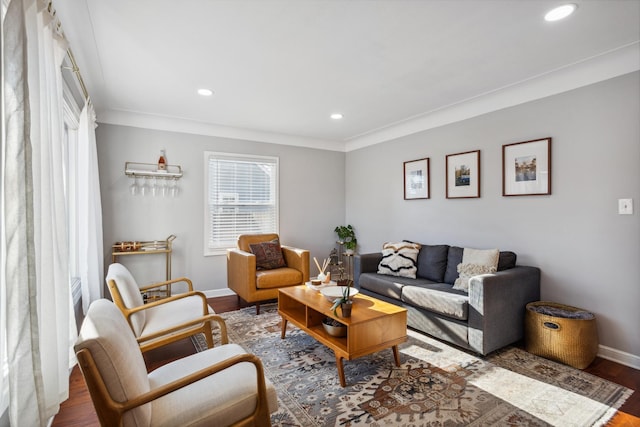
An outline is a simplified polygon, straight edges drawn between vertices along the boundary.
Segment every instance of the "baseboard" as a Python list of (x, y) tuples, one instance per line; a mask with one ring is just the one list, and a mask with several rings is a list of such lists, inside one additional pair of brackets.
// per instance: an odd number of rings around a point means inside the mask
[(610, 360), (635, 369), (640, 369), (640, 356), (635, 355), (628, 353), (612, 348), (606, 346), (600, 345), (599, 347), (598, 356), (604, 359)]
[(237, 294), (228, 288), (224, 288), (226, 289), (220, 289), (208, 290), (202, 291), (205, 295), (208, 298), (212, 298), (226, 296), (234, 296)]

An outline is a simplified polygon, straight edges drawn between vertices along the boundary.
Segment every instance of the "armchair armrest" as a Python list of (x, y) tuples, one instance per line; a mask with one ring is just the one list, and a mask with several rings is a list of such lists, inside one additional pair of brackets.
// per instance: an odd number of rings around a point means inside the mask
[(144, 347), (145, 342), (154, 340), (156, 338), (171, 334), (173, 332), (179, 332), (189, 327), (199, 325), (205, 322), (217, 322), (220, 328), (221, 338), (221, 344), (228, 344), (228, 335), (225, 320), (220, 316), (216, 314), (208, 314), (208, 315), (197, 318), (190, 321), (181, 323), (170, 328), (167, 328), (145, 336), (137, 338), (138, 344), (142, 347)]
[(517, 266), (508, 270), (472, 277), (469, 282), (469, 345), (476, 351), (485, 355), (492, 351), (519, 340), (523, 338), (525, 309), (526, 304), (540, 299), (540, 271), (538, 267)]
[(287, 267), (293, 268), (301, 272), (303, 276), (303, 282), (309, 281), (310, 273), (310, 266), (309, 262), (310, 258), (310, 252), (307, 250), (292, 247), (288, 246), (281, 246), (283, 254)]
[(140, 291), (143, 292), (157, 288), (182, 282), (186, 283), (188, 288), (188, 292), (193, 292), (193, 288), (192, 281), (184, 276), (179, 278), (173, 279), (167, 281), (159, 282), (154, 283), (146, 286), (140, 287)]
[(377, 272), (378, 265), (382, 258), (382, 253), (379, 252), (377, 253), (359, 254), (355, 255), (354, 266), (354, 284), (359, 290), (359, 278), (360, 274), (365, 273), (373, 273)]
[(249, 294), (256, 289), (256, 256), (250, 253), (236, 248), (227, 250), (227, 271), (228, 287), (245, 300), (249, 300)]

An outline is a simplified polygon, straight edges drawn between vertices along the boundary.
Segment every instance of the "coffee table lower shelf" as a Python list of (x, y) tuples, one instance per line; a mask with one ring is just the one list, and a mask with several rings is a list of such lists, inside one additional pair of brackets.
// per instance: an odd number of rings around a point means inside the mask
[[(389, 348), (393, 350), (394, 359), (396, 366), (400, 366), (400, 361), (398, 345), (407, 340), (406, 327), (406, 309), (360, 294), (353, 298), (352, 316), (348, 318), (336, 317), (330, 309), (332, 304), (328, 301), (318, 292), (302, 286), (279, 289), (278, 310), (282, 320), (282, 327), (281, 338), (285, 338), (287, 323), (290, 322), (327, 347), (334, 351), (341, 386), (346, 387), (343, 363), (344, 359), (351, 360)], [(321, 323), (326, 317), (330, 317), (345, 325), (347, 329), (346, 337), (335, 337), (328, 334)]]

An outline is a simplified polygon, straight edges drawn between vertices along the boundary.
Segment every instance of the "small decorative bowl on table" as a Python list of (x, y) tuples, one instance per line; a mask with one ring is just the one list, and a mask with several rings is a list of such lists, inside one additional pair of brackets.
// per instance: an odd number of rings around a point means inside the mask
[[(328, 300), (332, 302), (339, 298), (342, 298), (344, 286), (328, 286), (320, 289), (321, 294)], [(349, 287), (349, 299), (353, 299), (354, 296), (359, 293), (359, 290), (353, 287)]]
[(345, 325), (329, 317), (327, 317), (323, 320), (322, 324), (326, 332), (330, 335), (336, 337), (342, 337), (346, 336), (347, 330)]

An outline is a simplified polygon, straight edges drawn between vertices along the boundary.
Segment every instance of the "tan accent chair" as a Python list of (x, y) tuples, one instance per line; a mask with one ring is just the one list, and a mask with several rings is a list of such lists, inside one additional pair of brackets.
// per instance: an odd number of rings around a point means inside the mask
[[(141, 351), (144, 352), (199, 333), (203, 333), (209, 348), (214, 347), (211, 321), (218, 318), (212, 308), (208, 306), (206, 296), (201, 292), (193, 291), (192, 282), (186, 278), (179, 278), (142, 287), (138, 286), (137, 282), (126, 267), (118, 263), (109, 265), (106, 281), (113, 301), (123, 314), (138, 341)], [(181, 282), (187, 283), (188, 291), (145, 304), (141, 292), (172, 285)]]
[(256, 303), (256, 314), (259, 314), (260, 302), (277, 298), (279, 288), (303, 284), (309, 280), (309, 251), (288, 246), (281, 245), (286, 267), (269, 270), (256, 270), (256, 257), (251, 253), (250, 244), (266, 242), (279, 238), (278, 234), (272, 234), (240, 235), (237, 242), (237, 248), (227, 250), (227, 269), (228, 287), (236, 293), (238, 297), (249, 303)]
[[(277, 410), (278, 404), (275, 388), (264, 376), (263, 365), (258, 357), (248, 353), (237, 344), (226, 344), (176, 360), (147, 373), (142, 353), (122, 314), (113, 303), (103, 298), (91, 304), (74, 348), (101, 426), (229, 426), (270, 426), (270, 413)], [(226, 328), (222, 328), (225, 334), (223, 338), (227, 343)]]

